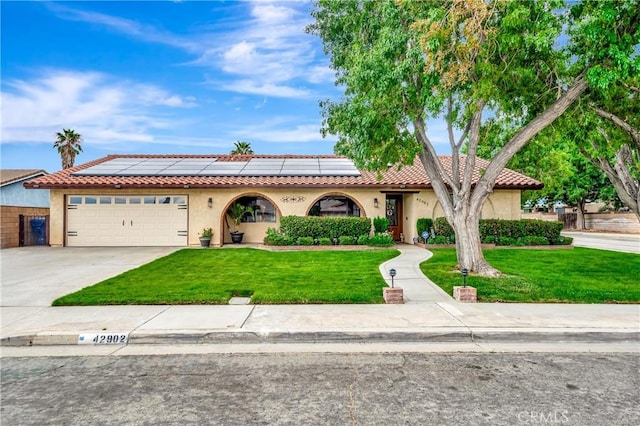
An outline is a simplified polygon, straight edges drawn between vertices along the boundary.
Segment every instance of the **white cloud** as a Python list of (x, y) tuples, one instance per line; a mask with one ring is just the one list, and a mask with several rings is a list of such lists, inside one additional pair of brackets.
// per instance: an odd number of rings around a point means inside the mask
[(72, 128), (82, 134), (86, 144), (112, 144), (120, 142), (153, 142), (152, 130), (169, 128), (175, 123), (164, 118), (161, 114), (168, 108), (182, 108), (195, 106), (195, 98), (183, 98), (155, 86), (119, 80), (103, 73), (91, 72), (73, 72), (61, 70), (49, 70), (31, 80), (12, 80), (3, 82), (2, 96), (2, 121), (1, 125), (2, 143), (23, 142), (50, 143), (54, 134), (62, 128)]
[(248, 94), (261, 95), (286, 98), (301, 98), (310, 96), (310, 92), (305, 89), (298, 89), (287, 86), (268, 83), (263, 83), (261, 84), (252, 80), (237, 80), (226, 84), (226, 88), (231, 91)]
[(231, 132), (230, 135), (237, 139), (244, 140), (258, 140), (271, 143), (301, 143), (327, 141), (335, 140), (332, 138), (323, 138), (320, 132), (320, 127), (319, 123), (293, 124), (299, 121), (294, 117), (276, 117), (276, 118), (258, 125), (245, 126), (241, 129)]
[[(304, 28), (312, 21), (307, 12), (309, 5), (304, 2), (261, 2), (236, 3), (238, 9), (249, 10), (249, 15), (237, 13), (231, 18), (206, 27), (200, 27), (190, 35), (179, 35), (155, 26), (119, 17), (62, 6), (54, 3), (49, 6), (60, 18), (97, 24), (146, 42), (158, 43), (175, 47), (194, 55), (194, 59), (186, 65), (211, 67), (224, 72), (227, 76), (217, 78), (215, 88), (245, 94), (272, 95), (270, 88), (286, 87), (286, 90), (277, 90), (274, 96), (295, 98), (306, 95), (312, 91), (309, 85), (323, 84), (332, 81), (332, 75), (318, 46), (319, 40), (304, 33)], [(308, 86), (303, 89), (292, 89), (293, 86)], [(251, 79), (253, 84), (246, 84), (246, 79)]]

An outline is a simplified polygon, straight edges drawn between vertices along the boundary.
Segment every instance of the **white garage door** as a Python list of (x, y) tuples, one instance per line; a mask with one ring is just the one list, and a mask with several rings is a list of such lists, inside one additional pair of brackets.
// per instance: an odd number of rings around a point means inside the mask
[(125, 195), (121, 196), (107, 195), (69, 195), (67, 199), (67, 246), (187, 246), (188, 197), (184, 195)]

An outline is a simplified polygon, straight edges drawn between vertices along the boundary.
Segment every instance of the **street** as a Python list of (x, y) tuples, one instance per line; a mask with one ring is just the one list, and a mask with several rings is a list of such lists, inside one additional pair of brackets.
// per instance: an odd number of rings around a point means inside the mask
[(418, 424), (423, 425), (514, 425), (555, 424), (578, 425), (636, 425), (639, 417), (640, 356), (629, 353), (288, 353), (227, 354), (169, 355), (2, 358), (1, 424), (210, 424), (233, 425), (266, 424), (324, 425)]

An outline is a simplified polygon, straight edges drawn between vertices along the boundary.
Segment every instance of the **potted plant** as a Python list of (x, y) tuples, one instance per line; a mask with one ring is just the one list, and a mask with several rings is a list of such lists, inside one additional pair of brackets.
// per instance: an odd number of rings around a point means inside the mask
[(246, 214), (253, 214), (253, 210), (251, 207), (243, 205), (240, 203), (235, 203), (231, 205), (227, 211), (227, 215), (231, 221), (233, 225), (233, 230), (230, 231), (233, 244), (234, 243), (241, 243), (243, 238), (244, 233), (239, 231), (239, 227), (242, 222), (242, 220)]
[(201, 246), (202, 247), (209, 247), (213, 233), (212, 228), (204, 228), (202, 232), (199, 234), (199, 238)]

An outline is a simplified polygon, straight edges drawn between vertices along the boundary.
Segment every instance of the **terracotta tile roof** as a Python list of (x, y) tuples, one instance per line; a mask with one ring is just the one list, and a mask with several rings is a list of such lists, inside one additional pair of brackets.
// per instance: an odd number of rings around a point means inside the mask
[[(394, 166), (381, 173), (380, 181), (376, 172), (360, 171), (361, 176), (122, 176), (110, 175), (106, 176), (72, 175), (72, 173), (89, 168), (114, 159), (132, 158), (203, 159), (216, 158), (220, 161), (247, 161), (253, 159), (301, 159), (324, 158), (328, 159), (343, 158), (331, 155), (137, 155), (110, 155), (76, 167), (64, 170), (26, 182), (24, 187), (37, 188), (113, 188), (116, 184), (123, 188), (184, 188), (223, 187), (227, 188), (242, 187), (287, 187), (294, 186), (299, 188), (312, 187), (342, 188), (351, 187), (364, 187), (386, 189), (420, 189), (431, 188), (430, 182), (420, 161), (417, 157), (413, 165), (403, 167), (399, 170)], [(539, 189), (543, 186), (540, 182), (514, 171), (506, 169), (500, 175), (495, 187), (499, 189)], [(474, 178), (478, 179), (482, 168), (486, 167), (488, 162), (478, 159)], [(451, 156), (440, 156), (445, 168), (451, 169)]]
[(41, 169), (0, 169), (0, 185), (4, 185), (8, 184), (25, 179), (35, 177), (35, 175), (46, 174), (46, 171)]

